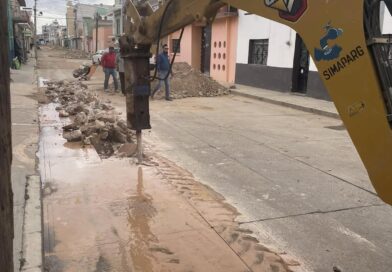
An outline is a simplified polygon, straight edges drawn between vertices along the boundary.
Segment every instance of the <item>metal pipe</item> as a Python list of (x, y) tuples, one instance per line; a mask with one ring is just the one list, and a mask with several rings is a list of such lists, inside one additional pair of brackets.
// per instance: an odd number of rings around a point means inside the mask
[(97, 11), (95, 17), (96, 15), (96, 53), (98, 50), (98, 23), (99, 17), (98, 17), (99, 15)]
[(143, 160), (143, 154), (142, 137), (142, 132), (141, 130), (137, 130), (136, 132), (137, 146), (137, 152), (138, 164), (142, 164)]
[(121, 37), (124, 31), (123, 30), (123, 0), (120, 0), (121, 9), (120, 26), (120, 35)]
[(38, 47), (37, 42), (37, 13), (36, 15), (37, 9), (37, 0), (35, 0), (34, 11), (34, 25), (35, 23), (34, 28), (34, 50), (35, 58), (37, 61), (37, 45)]

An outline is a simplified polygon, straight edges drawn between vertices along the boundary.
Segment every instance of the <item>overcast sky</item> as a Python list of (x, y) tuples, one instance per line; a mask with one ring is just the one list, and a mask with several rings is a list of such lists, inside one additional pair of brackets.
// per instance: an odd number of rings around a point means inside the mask
[[(46, 24), (50, 24), (54, 19), (58, 20), (60, 24), (66, 26), (66, 8), (67, 0), (37, 0), (37, 30), (38, 34), (42, 33), (42, 26)], [(94, 4), (99, 4), (112, 5), (114, 4), (114, 0), (72, 0), (73, 3)], [(26, 0), (26, 6), (32, 8), (33, 8), (34, 4), (34, 0)], [(42, 16), (38, 16), (39, 12), (41, 12), (44, 14)], [(31, 19), (34, 20), (34, 18)]]

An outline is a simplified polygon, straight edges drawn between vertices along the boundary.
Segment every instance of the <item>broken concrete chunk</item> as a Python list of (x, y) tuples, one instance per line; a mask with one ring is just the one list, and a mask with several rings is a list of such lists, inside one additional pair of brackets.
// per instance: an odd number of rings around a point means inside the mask
[(127, 123), (123, 120), (119, 120), (117, 123), (118, 127), (120, 127), (124, 133), (125, 132), (128, 131)]
[(75, 131), (66, 132), (66, 130), (63, 134), (63, 137), (69, 142), (77, 142), (82, 140), (82, 132), (79, 130), (73, 130)]
[(60, 118), (69, 117), (69, 113), (63, 110), (62, 109), (59, 113), (59, 116)]
[(104, 103), (103, 102), (100, 106), (101, 109), (104, 110), (110, 110), (114, 109), (114, 107), (110, 105), (108, 105)]
[(90, 145), (93, 143), (91, 142), (92, 136), (88, 136), (90, 137), (85, 137), (82, 142), (83, 142), (84, 145)]
[(116, 119), (116, 118), (113, 114), (107, 113), (103, 113), (105, 112), (101, 113), (100, 113), (97, 115), (97, 119), (104, 122), (115, 123)]
[(126, 134), (123, 133), (120, 127), (116, 126), (114, 126), (114, 128), (112, 130), (112, 140), (115, 142), (121, 143), (125, 143), (127, 142), (127, 138)]
[(95, 120), (94, 124), (97, 129), (101, 129), (105, 128), (105, 124), (104, 122), (99, 120)]
[(132, 143), (128, 143), (121, 145), (121, 146), (118, 150), (118, 156), (121, 157), (131, 157), (135, 155), (137, 151), (137, 145)]
[(108, 139), (109, 135), (109, 132), (107, 131), (104, 131), (100, 132), (99, 136), (102, 141), (103, 139), (103, 141)]
[(65, 126), (63, 126), (63, 130), (65, 131), (69, 131), (78, 130), (79, 128), (79, 126), (74, 123), (70, 124)]
[(113, 145), (108, 142), (103, 141), (99, 138), (100, 137), (96, 135), (90, 138), (92, 139), (90, 140), (92, 144), (96, 150), (98, 154), (106, 156), (112, 156), (114, 153)]
[(87, 137), (99, 131), (99, 129), (98, 129), (93, 125), (90, 124), (82, 126), (81, 127), (80, 129), (82, 133), (86, 138), (87, 135)]
[(79, 112), (81, 113), (76, 114), (74, 121), (74, 123), (78, 125), (82, 125), (86, 123), (88, 121), (88, 117), (87, 116), (84, 112)]

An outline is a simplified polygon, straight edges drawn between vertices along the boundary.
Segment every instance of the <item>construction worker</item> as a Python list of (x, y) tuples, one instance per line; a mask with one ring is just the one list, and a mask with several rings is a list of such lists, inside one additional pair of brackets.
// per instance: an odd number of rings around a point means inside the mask
[(153, 98), (156, 93), (161, 89), (163, 82), (165, 85), (165, 99), (168, 101), (172, 101), (172, 99), (170, 96), (170, 88), (169, 75), (168, 75), (170, 71), (170, 61), (168, 53), (169, 49), (167, 44), (162, 45), (163, 52), (157, 56), (156, 63), (158, 71), (159, 82), (155, 89), (154, 90), (151, 96)]
[(116, 64), (116, 54), (113, 46), (112, 46), (110, 47), (109, 48), (109, 52), (104, 54), (102, 57), (101, 62), (102, 67), (105, 74), (104, 89), (105, 92), (108, 92), (109, 90), (108, 88), (110, 76), (112, 76), (114, 82), (115, 90), (117, 92), (119, 88), (117, 79)]
[(124, 59), (122, 58), (120, 53), (117, 53), (117, 61), (116, 59), (117, 65), (117, 70), (119, 73), (119, 77), (120, 81), (121, 89), (122, 94), (125, 95), (125, 72), (124, 63)]

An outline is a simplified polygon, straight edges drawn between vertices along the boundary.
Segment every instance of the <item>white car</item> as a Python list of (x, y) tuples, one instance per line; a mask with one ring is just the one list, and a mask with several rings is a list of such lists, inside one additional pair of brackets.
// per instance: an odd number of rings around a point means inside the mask
[[(102, 57), (104, 54), (109, 52), (109, 48), (107, 48), (103, 50), (99, 50), (92, 56), (92, 60), (93, 64), (101, 64), (101, 61)], [(120, 49), (119, 48), (115, 48), (115, 52), (118, 53), (119, 53)]]
[(92, 56), (92, 60), (93, 64), (99, 64), (101, 63), (101, 59), (104, 53), (110, 52), (108, 48), (103, 50), (99, 50)]

